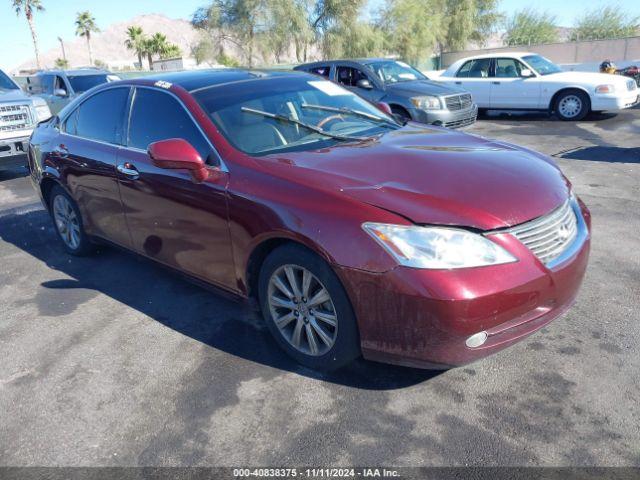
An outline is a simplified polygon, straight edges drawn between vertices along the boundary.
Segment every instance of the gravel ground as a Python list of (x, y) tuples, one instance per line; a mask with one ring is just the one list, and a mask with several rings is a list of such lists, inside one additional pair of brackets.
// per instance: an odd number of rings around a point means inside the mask
[(576, 124), (560, 122), (541, 115), (492, 115), (481, 119), (470, 132), (525, 145), (554, 156), (592, 211), (594, 228), (591, 263), (578, 301), (569, 313), (514, 347), (467, 367), (441, 373), (388, 366), (362, 360), (336, 374), (322, 375), (299, 367), (282, 355), (259, 320), (246, 306), (209, 293), (148, 262), (117, 250), (105, 249), (93, 258), (77, 259), (65, 255), (55, 239), (50, 221), (39, 205), (24, 170), (0, 173), (0, 396), (0, 465), (91, 466), (257, 466), (274, 465), (357, 466), (503, 465), (640, 466), (640, 354), (640, 234), (640, 109), (614, 115), (601, 115)]

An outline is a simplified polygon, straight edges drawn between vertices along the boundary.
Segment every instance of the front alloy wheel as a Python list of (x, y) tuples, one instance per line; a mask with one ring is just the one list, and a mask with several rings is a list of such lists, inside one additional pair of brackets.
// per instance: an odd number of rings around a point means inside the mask
[(268, 295), (269, 308), (271, 316), (283, 337), (297, 350), (305, 355), (320, 356), (328, 352), (334, 345), (338, 331), (338, 319), (335, 307), (328, 291), (322, 283), (306, 268), (296, 265), (289, 264), (281, 267), (273, 273), (269, 282)]

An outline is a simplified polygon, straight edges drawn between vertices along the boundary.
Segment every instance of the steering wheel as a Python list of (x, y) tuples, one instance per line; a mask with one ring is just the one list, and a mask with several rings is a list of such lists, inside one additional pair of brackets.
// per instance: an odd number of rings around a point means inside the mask
[(325, 118), (320, 121), (316, 126), (319, 128), (321, 128), (329, 122), (331, 121), (338, 120), (344, 122), (345, 118), (340, 114), (335, 114), (337, 115), (332, 115)]

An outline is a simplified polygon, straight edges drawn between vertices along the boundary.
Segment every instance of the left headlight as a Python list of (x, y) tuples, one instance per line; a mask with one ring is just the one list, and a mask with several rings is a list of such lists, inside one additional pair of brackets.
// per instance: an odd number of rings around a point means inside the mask
[(34, 106), (37, 118), (37, 122), (40, 122), (49, 119), (52, 115), (50, 110), (47, 104), (43, 103), (44, 104), (35, 104)]
[(365, 223), (361, 226), (369, 234), (390, 254), (403, 266), (426, 269), (451, 269), (475, 267), (510, 263), (518, 260), (499, 245), (480, 235), (461, 229), (438, 227), (407, 226), (375, 223)]
[(435, 96), (422, 96), (416, 97), (411, 98), (412, 104), (417, 108), (424, 110), (441, 110), (442, 106), (439, 98)]
[(601, 94), (615, 93), (615, 86), (610, 84), (605, 84), (607, 85), (600, 85), (596, 87), (595, 92)]

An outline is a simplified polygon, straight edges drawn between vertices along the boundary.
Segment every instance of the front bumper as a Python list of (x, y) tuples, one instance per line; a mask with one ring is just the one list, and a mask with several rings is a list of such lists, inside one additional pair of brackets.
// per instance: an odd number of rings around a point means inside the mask
[(591, 109), (595, 111), (615, 111), (630, 108), (640, 103), (640, 90), (636, 89), (637, 90), (621, 95), (595, 95), (592, 101)]
[[(358, 320), (363, 356), (368, 359), (407, 366), (427, 368), (443, 368), (464, 365), (505, 348), (541, 328), (565, 312), (574, 302), (587, 267), (591, 236), (587, 234), (573, 251), (573, 255), (551, 269), (542, 264), (527, 248), (511, 235), (502, 235), (496, 240), (517, 256), (518, 262), (498, 266), (453, 270), (424, 270), (399, 267), (382, 274), (342, 268), (336, 269), (351, 299)], [(467, 338), (479, 332), (486, 332), (488, 337), (485, 343), (473, 349), (466, 344)], [(581, 209), (588, 233), (590, 230), (590, 214), (582, 203)]]
[(0, 167), (16, 166), (26, 164), (25, 157), (28, 148), (28, 144), (31, 132), (27, 132), (26, 136), (23, 132), (20, 136), (9, 138), (0, 138)]
[(455, 111), (446, 110), (430, 111), (421, 110), (413, 108), (410, 112), (413, 120), (422, 123), (438, 125), (449, 128), (460, 128), (472, 125), (476, 121), (478, 112), (477, 105), (472, 104), (472, 106), (466, 109)]

